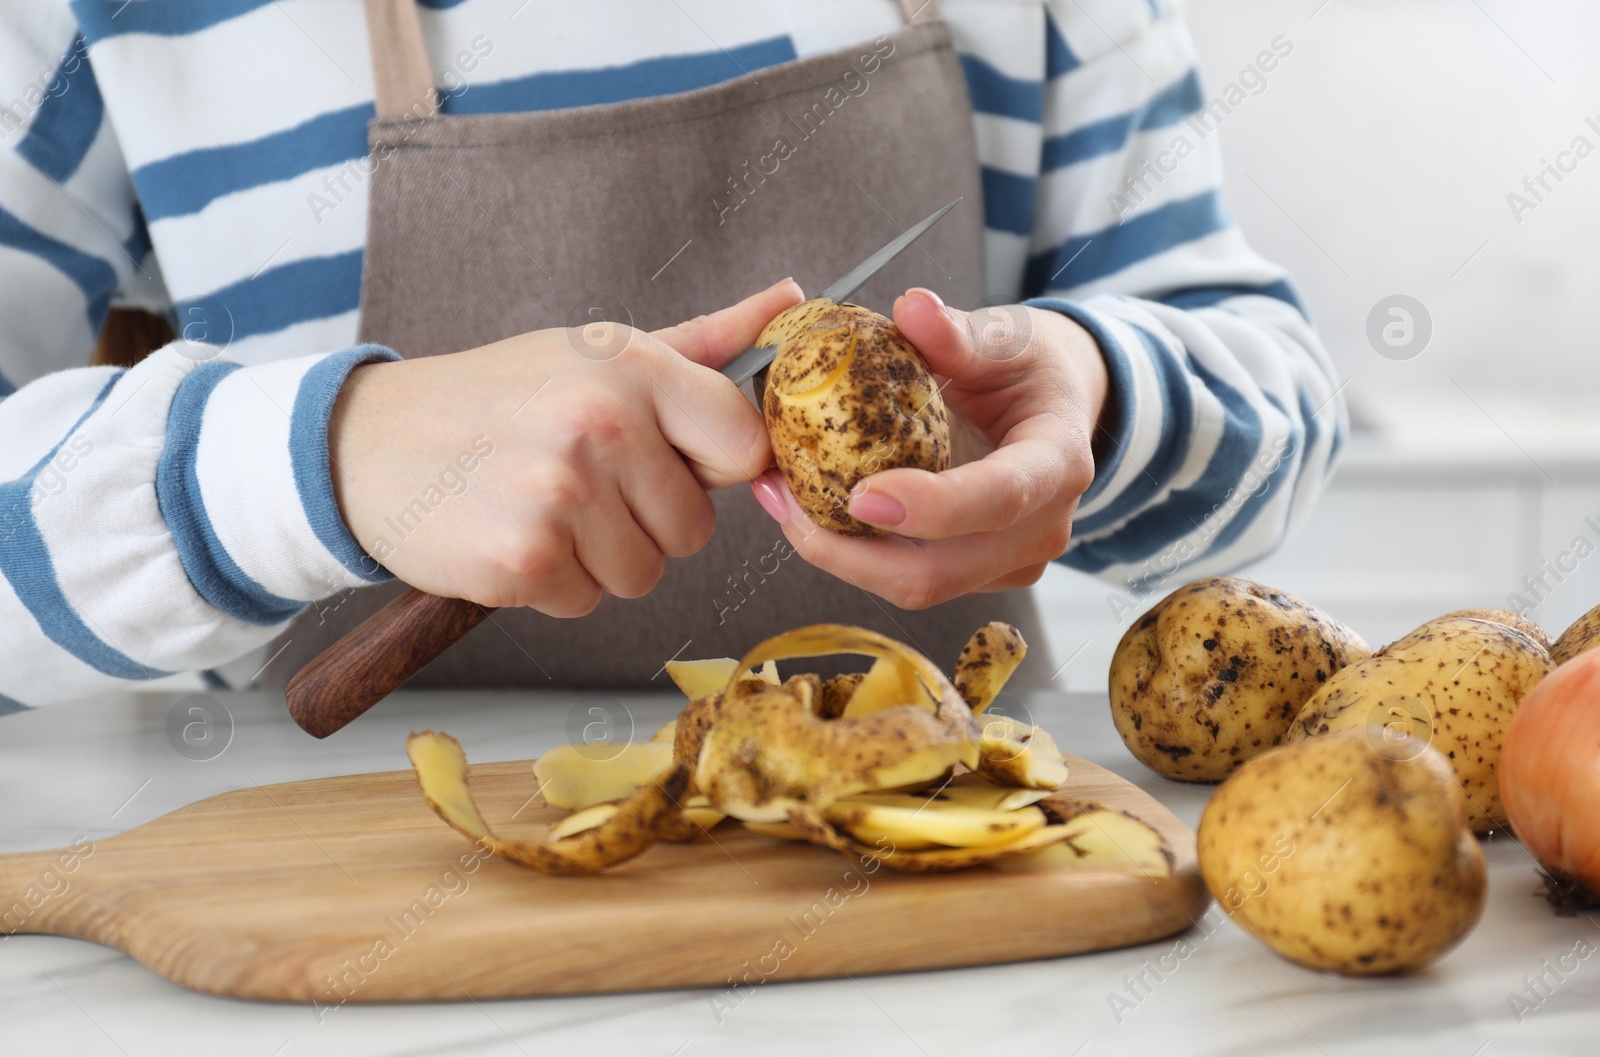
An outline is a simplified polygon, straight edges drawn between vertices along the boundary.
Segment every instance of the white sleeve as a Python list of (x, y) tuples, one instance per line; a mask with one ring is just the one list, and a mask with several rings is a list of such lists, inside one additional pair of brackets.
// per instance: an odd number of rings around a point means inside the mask
[(333, 497), (326, 436), (328, 415), (343, 380), (355, 365), (395, 355), (375, 345), (244, 368), (210, 347), (177, 341), (130, 370), (84, 367), (112, 302), (163, 308), (161, 286), (128, 176), (75, 24), (63, 4), (0, 11), (0, 335), (0, 714), (173, 672), (215, 666), (268, 641), (308, 602), (389, 575), (357, 546), (344, 526)]
[[(326, 424), (339, 388), (354, 366), (395, 355), (374, 345), (246, 367), (220, 356), (196, 357), (205, 348), (176, 342), (129, 370), (86, 368), (49, 375), (0, 402), (0, 441), (9, 455), (0, 494), (0, 686), (0, 696), (28, 706), (72, 698), (126, 681), (215, 666), (268, 641), (309, 602), (351, 587), (390, 578), (346, 530), (333, 497)], [(45, 451), (20, 470), (9, 454), (47, 438)]]

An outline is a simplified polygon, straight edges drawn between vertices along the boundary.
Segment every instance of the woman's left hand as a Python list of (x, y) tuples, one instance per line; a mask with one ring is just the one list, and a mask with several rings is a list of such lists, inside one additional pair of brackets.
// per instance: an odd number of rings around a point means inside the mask
[[(994, 591), (1034, 584), (1067, 547), (1078, 499), (1094, 480), (1095, 464), (1092, 446), (1107, 399), (1108, 373), (1096, 341), (1077, 323), (1061, 313), (1017, 305), (966, 312), (946, 307), (933, 292), (917, 287), (895, 301), (894, 320), (937, 377), (952, 418), (956, 464), (942, 473), (906, 468), (889, 469), (866, 478), (853, 490), (848, 513), (893, 534), (874, 538), (844, 537), (815, 526), (791, 496), (781, 472), (774, 467), (751, 483), (757, 497), (803, 559), (904, 609), (921, 609), (973, 591)], [(962, 426), (969, 425), (981, 450), (963, 462)]]

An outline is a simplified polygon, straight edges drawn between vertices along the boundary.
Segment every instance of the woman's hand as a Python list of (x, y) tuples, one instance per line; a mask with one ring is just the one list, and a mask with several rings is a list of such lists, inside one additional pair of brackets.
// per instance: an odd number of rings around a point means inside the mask
[(366, 365), (351, 373), (328, 425), (335, 488), (343, 518), (359, 544), (400, 579), (423, 590), (495, 606), (530, 606), (551, 616), (576, 617), (592, 611), (604, 593), (633, 598), (649, 592), (662, 574), (665, 558), (694, 554), (710, 539), (716, 518), (707, 491), (750, 480), (771, 463), (768, 437), (760, 414), (718, 369), (750, 345), (772, 317), (803, 299), (797, 284), (788, 279), (728, 309), (652, 334), (613, 324), (532, 332), (459, 354)]
[(953, 412), (955, 466), (940, 474), (900, 467), (867, 477), (853, 492), (848, 513), (895, 535), (868, 539), (839, 536), (815, 526), (795, 502), (780, 471), (771, 468), (751, 484), (764, 509), (783, 524), (785, 535), (805, 560), (904, 609), (920, 609), (972, 591), (993, 591), (1033, 584), (1067, 547), (1077, 502), (1094, 478), (1093, 440), (1107, 399), (1108, 375), (1099, 347), (1089, 333), (1063, 314), (1014, 304), (970, 313), (947, 308), (933, 292), (918, 288), (895, 301), (894, 321), (941, 382), (944, 399)]

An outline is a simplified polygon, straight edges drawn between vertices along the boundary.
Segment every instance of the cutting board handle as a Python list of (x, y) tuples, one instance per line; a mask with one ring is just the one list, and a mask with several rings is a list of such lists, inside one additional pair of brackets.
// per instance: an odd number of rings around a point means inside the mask
[(462, 599), (442, 598), (412, 588), (383, 607), (301, 669), (286, 687), (286, 702), (291, 716), (307, 732), (321, 739), (343, 728), (403, 683), (488, 616), (493, 609)]
[(15, 934), (40, 934), (57, 932), (62, 914), (79, 885), (80, 870), (93, 853), (94, 844), (85, 840), (81, 844), (45, 851), (0, 855), (0, 938)]

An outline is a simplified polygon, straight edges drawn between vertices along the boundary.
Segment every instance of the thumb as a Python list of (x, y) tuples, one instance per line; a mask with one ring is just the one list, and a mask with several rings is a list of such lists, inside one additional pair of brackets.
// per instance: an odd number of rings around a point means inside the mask
[(739, 354), (754, 344), (761, 331), (775, 316), (805, 299), (801, 289), (792, 278), (788, 278), (731, 306), (680, 324), (654, 332), (654, 336), (697, 364), (719, 370)]
[(1017, 305), (982, 308), (969, 312), (947, 307), (933, 290), (913, 288), (896, 300), (893, 311), (896, 325), (918, 351), (933, 373), (956, 380), (966, 389), (980, 389), (1006, 384), (1024, 359), (1031, 336), (1029, 310)]

